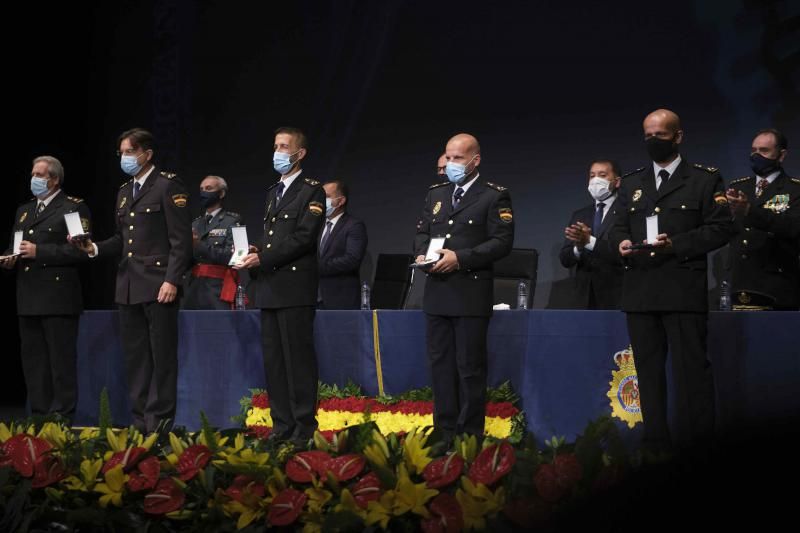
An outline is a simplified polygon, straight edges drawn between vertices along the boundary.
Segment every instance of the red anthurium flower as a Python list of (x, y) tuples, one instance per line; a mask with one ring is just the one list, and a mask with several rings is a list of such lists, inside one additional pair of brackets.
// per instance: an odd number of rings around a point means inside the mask
[(35, 463), (33, 477), (31, 486), (34, 488), (40, 488), (48, 486), (64, 478), (65, 472), (63, 465), (60, 459), (48, 453), (38, 457)]
[(160, 463), (157, 457), (150, 456), (140, 461), (139, 461), (134, 469), (130, 471), (127, 485), (130, 490), (134, 492), (154, 488), (157, 482), (160, 472)]
[(558, 483), (565, 487), (571, 488), (579, 482), (582, 477), (582, 467), (575, 454), (563, 454), (555, 457), (554, 464), (558, 478)]
[(552, 464), (547, 463), (540, 465), (534, 477), (534, 482), (540, 495), (545, 501), (554, 502), (558, 501), (571, 491), (580, 480), (582, 476), (582, 468), (577, 458), (574, 454), (563, 454), (555, 457)]
[(294, 522), (300, 514), (308, 497), (302, 492), (291, 488), (287, 488), (277, 495), (272, 501), (267, 518), (270, 525), (279, 526), (285, 526)]
[(18, 473), (24, 477), (31, 477), (34, 473), (36, 460), (53, 447), (47, 441), (27, 434), (18, 434), (8, 439), (3, 445), (3, 450), (5, 455)]
[(458, 532), (463, 530), (464, 526), (462, 511), (460, 505), (457, 500), (452, 494), (446, 493), (441, 493), (434, 498), (430, 505), (431, 518), (426, 519), (421, 522), (422, 530), (426, 533), (451, 532)]
[(114, 453), (110, 459), (104, 464), (101, 471), (105, 473), (116, 466), (121, 464), (125, 473), (130, 472), (139, 460), (143, 454), (147, 452), (146, 448), (138, 447), (133, 447), (122, 451)]
[(331, 459), (326, 464), (325, 469), (331, 472), (338, 481), (347, 481), (357, 476), (363, 469), (365, 465), (365, 460), (363, 456), (355, 454), (350, 454)]
[(201, 445), (193, 445), (185, 449), (180, 457), (176, 466), (179, 476), (182, 481), (186, 481), (190, 480), (196, 476), (200, 470), (204, 469), (212, 456), (212, 452), (207, 446)]
[(180, 509), (185, 500), (185, 494), (172, 478), (166, 478), (160, 480), (153, 491), (144, 497), (144, 511), (149, 514), (162, 515)]
[(469, 471), (469, 479), (475, 483), (482, 483), (488, 486), (493, 484), (507, 474), (511, 469), (515, 463), (516, 459), (513, 447), (508, 442), (504, 441), (490, 446), (480, 452), (473, 463)]
[(231, 486), (224, 493), (231, 498), (241, 503), (244, 495), (248, 491), (259, 498), (263, 498), (265, 493), (265, 488), (263, 484), (259, 484), (251, 477), (244, 475), (239, 475), (234, 478)]
[(285, 469), (287, 475), (292, 481), (299, 482), (310, 482), (313, 476), (324, 476), (326, 472), (326, 466), (331, 457), (328, 453), (316, 450), (297, 453), (287, 461)]
[(441, 457), (429, 463), (422, 472), (422, 476), (426, 481), (427, 488), (436, 489), (449, 485), (458, 479), (462, 473), (465, 463), (463, 458), (458, 453), (453, 453), (449, 455)]
[(362, 509), (366, 509), (369, 501), (373, 501), (378, 500), (381, 494), (381, 486), (380, 481), (376, 473), (371, 472), (359, 480), (351, 489), (351, 492), (356, 502)]

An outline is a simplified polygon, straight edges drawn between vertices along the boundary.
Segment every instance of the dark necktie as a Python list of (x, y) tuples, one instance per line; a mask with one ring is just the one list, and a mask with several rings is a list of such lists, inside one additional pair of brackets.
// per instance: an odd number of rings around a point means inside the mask
[(602, 223), (605, 204), (601, 202), (596, 205), (596, 208), (592, 230), (592, 235), (597, 236), (600, 230)]
[(661, 179), (660, 184), (657, 190), (660, 191), (660, 189), (664, 187), (664, 186), (669, 179), (670, 175), (669, 172), (665, 169), (663, 169), (659, 171), (658, 175), (660, 179)]
[(141, 186), (139, 182), (137, 181), (134, 182), (133, 191), (133, 198), (135, 199), (137, 196), (140, 190)]
[(278, 185), (276, 190), (275, 203), (277, 206), (280, 202), (284, 191), (285, 186), (283, 181), (281, 181)]
[(327, 221), (326, 228), (321, 240), (319, 250), (321, 255), (324, 251), (326, 245), (331, 233), (333, 224), (331, 221)]
[(758, 182), (757, 184), (755, 194), (756, 192), (756, 197), (761, 197), (764, 191), (767, 187), (769, 185), (769, 181), (765, 178), (761, 178)]
[(206, 217), (206, 225), (209, 226), (213, 218), (213, 215), (211, 214), (207, 214)]
[(455, 191), (452, 202), (453, 209), (455, 209), (459, 204), (463, 196), (464, 192), (464, 190), (460, 187), (458, 187)]
[(35, 218), (39, 218), (37, 217), (41, 214), (45, 207), (45, 205), (43, 202), (39, 202), (35, 214)]

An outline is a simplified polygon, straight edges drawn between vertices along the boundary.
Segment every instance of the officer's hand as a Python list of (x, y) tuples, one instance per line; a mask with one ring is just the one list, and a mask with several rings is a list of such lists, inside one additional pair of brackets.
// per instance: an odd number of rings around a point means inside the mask
[(88, 238), (82, 239), (72, 239), (72, 237), (68, 235), (66, 240), (80, 250), (88, 254), (94, 253), (93, 244), (92, 240)]
[(0, 260), (0, 267), (7, 269), (13, 269), (17, 261), (17, 256), (6, 256)]
[(744, 192), (731, 189), (726, 190), (726, 197), (730, 209), (733, 216), (738, 217), (745, 216), (749, 213), (750, 205), (747, 195)]
[(174, 301), (176, 297), (177, 293), (177, 287), (170, 283), (165, 281), (161, 286), (159, 292), (157, 299), (158, 303), (170, 303)]
[(240, 263), (232, 265), (235, 270), (246, 269), (257, 267), (260, 266), (260, 259), (257, 253), (249, 253)]
[[(672, 248), (672, 242), (670, 238), (668, 238), (667, 234), (659, 234), (654, 242), (650, 243), (656, 248), (660, 248), (663, 250), (668, 250)], [(644, 242), (647, 243), (647, 241)]]
[(258, 248), (254, 245), (249, 245), (249, 252), (252, 253), (256, 253), (256, 254), (260, 252), (260, 249)]
[(575, 223), (564, 229), (566, 238), (575, 244), (579, 248), (583, 248), (590, 242), (591, 230), (588, 226), (581, 222)]
[(35, 259), (36, 255), (36, 244), (28, 241), (23, 240), (20, 244), (19, 250), (22, 258), (29, 259)]
[(418, 263), (423, 263), (425, 260), (425, 256), (423, 255), (418, 255), (415, 260), (415, 263), (420, 264)]
[(631, 240), (627, 239), (619, 243), (619, 252), (622, 257), (629, 256), (636, 253), (636, 250), (629, 249), (633, 244)]
[(458, 259), (454, 251), (447, 249), (441, 249), (434, 252), (443, 255), (434, 265), (430, 270), (431, 273), (448, 273), (457, 270), (459, 267)]
[(192, 238), (193, 246), (197, 246), (197, 245), (199, 241), (199, 236), (196, 230), (197, 229), (192, 228)]

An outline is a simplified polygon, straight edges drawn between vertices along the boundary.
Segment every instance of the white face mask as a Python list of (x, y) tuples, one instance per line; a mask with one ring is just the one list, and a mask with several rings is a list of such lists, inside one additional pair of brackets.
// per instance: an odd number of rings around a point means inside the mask
[(610, 187), (611, 183), (606, 179), (598, 177), (595, 177), (590, 179), (588, 190), (592, 197), (597, 201), (602, 201), (614, 194)]

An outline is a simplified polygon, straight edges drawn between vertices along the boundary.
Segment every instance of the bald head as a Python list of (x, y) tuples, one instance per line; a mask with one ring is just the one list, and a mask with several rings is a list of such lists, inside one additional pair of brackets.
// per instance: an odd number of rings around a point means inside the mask
[(645, 117), (643, 124), (646, 134), (649, 125), (665, 129), (672, 132), (673, 134), (681, 130), (680, 118), (677, 114), (670, 110), (666, 109), (659, 109), (652, 112)]
[(446, 145), (445, 156), (447, 163), (452, 163), (464, 166), (464, 178), (459, 183), (472, 179), (481, 160), (480, 150), (480, 146), (477, 139), (472, 135), (464, 133), (460, 133), (451, 138)]
[(464, 133), (461, 133), (454, 136), (448, 141), (447, 145), (448, 149), (452, 144), (462, 148), (470, 153), (470, 157), (475, 154), (480, 154), (480, 146), (478, 140), (472, 135)]

